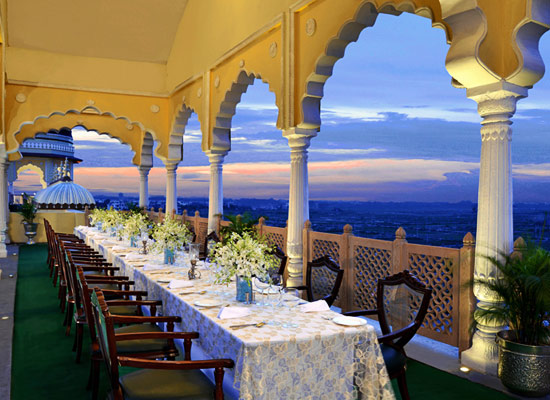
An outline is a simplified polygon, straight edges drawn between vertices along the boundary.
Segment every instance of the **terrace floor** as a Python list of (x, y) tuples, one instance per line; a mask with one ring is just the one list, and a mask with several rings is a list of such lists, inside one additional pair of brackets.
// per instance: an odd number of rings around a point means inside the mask
[[(48, 269), (45, 262), (47, 249), (45, 245), (10, 247), (10, 255), (20, 251), (17, 267), (17, 257), (13, 255), (5, 261), (1, 261), (0, 268), (4, 270), (0, 284), (0, 316), (9, 316), (6, 320), (0, 320), (0, 360), (11, 360), (13, 364), (3, 362), (0, 368), (0, 399), (9, 399), (11, 390), (11, 399), (20, 400), (32, 398), (51, 399), (87, 399), (91, 395), (85, 390), (89, 369), (89, 356), (85, 350), (80, 364), (75, 363), (72, 348), (74, 332), (69, 337), (65, 336), (62, 324), (63, 317), (58, 308), (57, 290), (52, 287)], [(407, 377), (412, 398), (425, 399), (507, 399), (516, 397), (504, 392), (498, 379), (472, 373), (466, 375), (460, 372), (455, 350), (443, 347), (419, 338), (408, 349), (409, 357), (420, 361), (410, 361)], [(100, 398), (105, 398), (108, 390), (108, 382), (102, 370)], [(13, 328), (13, 357), (11, 357), (11, 332)], [(17, 283), (17, 295), (15, 299), (15, 313), (13, 309), (16, 279)], [(15, 279), (9, 278), (9, 274), (17, 275)], [(426, 365), (431, 364), (440, 369)], [(88, 346), (85, 340), (84, 349)]]

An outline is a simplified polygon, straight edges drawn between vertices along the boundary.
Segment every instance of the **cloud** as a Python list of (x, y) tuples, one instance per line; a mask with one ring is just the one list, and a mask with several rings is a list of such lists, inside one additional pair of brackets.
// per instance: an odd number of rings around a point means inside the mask
[(311, 153), (318, 153), (336, 155), (364, 155), (383, 152), (387, 150), (378, 148), (360, 149), (354, 149), (332, 148), (312, 148), (308, 151)]

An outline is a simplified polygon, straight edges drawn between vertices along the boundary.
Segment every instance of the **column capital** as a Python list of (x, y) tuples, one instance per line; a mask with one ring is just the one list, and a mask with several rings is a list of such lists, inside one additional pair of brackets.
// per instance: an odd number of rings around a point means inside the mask
[(317, 130), (307, 129), (309, 130), (298, 128), (289, 128), (284, 130), (283, 131), (283, 137), (287, 138), (291, 151), (298, 150), (305, 150), (309, 147), (311, 139), (317, 135)]
[(223, 163), (225, 156), (229, 153), (226, 151), (207, 150), (205, 153), (207, 156), (211, 164), (219, 164)]
[(528, 89), (524, 87), (515, 85), (505, 81), (502, 81), (488, 85), (467, 89), (467, 97), (478, 103), (478, 113), (485, 118), (491, 115), (498, 114), (505, 114), (514, 115), (516, 108), (516, 102), (520, 99), (528, 96)]
[(150, 170), (153, 167), (147, 166), (138, 166), (138, 171), (139, 171), (141, 176), (147, 176), (149, 174)]
[(167, 173), (175, 173), (176, 169), (177, 170), (179, 163), (180, 162), (166, 162), (165, 165), (165, 167), (167, 171)]

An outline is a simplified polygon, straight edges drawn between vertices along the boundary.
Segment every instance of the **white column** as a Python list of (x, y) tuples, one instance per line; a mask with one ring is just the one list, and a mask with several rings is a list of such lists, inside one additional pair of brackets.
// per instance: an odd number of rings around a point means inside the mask
[(217, 230), (217, 223), (218, 215), (223, 215), (223, 161), (228, 152), (217, 152), (207, 151), (206, 154), (208, 156), (210, 163), (210, 176), (209, 199), (208, 226), (208, 233)]
[(289, 260), (287, 267), (288, 273), (287, 282), (287, 286), (298, 286), (303, 284), (303, 229), (305, 221), (309, 219), (308, 169), (307, 162), (308, 154), (307, 150), (310, 144), (310, 140), (316, 133), (303, 134), (297, 133), (295, 128), (283, 131), (283, 136), (288, 139), (291, 152), (291, 169), (289, 199), (289, 211), (287, 233), (287, 253)]
[(177, 208), (177, 188), (176, 183), (177, 175), (176, 171), (179, 163), (166, 163), (166, 207), (165, 212), (167, 215), (171, 214), (173, 210)]
[(5, 244), (9, 242), (8, 235), (8, 196), (7, 173), (7, 169), (9, 165), (5, 152), (4, 144), (0, 144), (0, 258), (4, 258), (7, 257), (7, 248)]
[[(478, 112), (483, 119), (481, 130), (481, 150), (476, 241), (476, 257), (474, 273), (474, 279), (494, 280), (497, 276), (499, 271), (488, 261), (487, 257), (497, 257), (501, 254), (509, 254), (513, 249), (513, 208), (512, 185), (511, 142), (512, 137), (511, 118), (515, 112), (517, 99), (527, 96), (527, 89), (504, 83), (468, 90), (468, 97), (478, 102)], [(495, 334), (504, 327), (476, 318), (477, 325), (471, 348), (462, 353), (461, 359), (463, 364), (480, 372), (496, 375), (498, 356), (498, 348), (495, 342)], [(474, 285), (474, 293), (478, 301), (477, 309), (487, 308), (498, 302), (498, 297), (493, 293)]]
[(151, 167), (138, 166), (138, 169), (140, 174), (140, 178), (139, 201), (139, 207), (148, 208), (148, 201), (149, 197), (148, 190), (148, 175)]

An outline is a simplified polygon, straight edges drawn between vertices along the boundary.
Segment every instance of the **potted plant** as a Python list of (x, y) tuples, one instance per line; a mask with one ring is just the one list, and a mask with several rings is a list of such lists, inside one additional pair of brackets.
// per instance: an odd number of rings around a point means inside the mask
[(516, 241), (515, 246), (518, 250), (510, 255), (503, 254), (499, 257), (489, 257), (490, 262), (498, 269), (497, 279), (488, 280), (476, 280), (474, 283), (494, 292), (500, 300), (497, 304), (485, 309), (476, 309), (476, 317), (507, 325), (510, 329), (501, 331), (497, 334), (496, 340), (499, 346), (499, 354), (498, 375), (504, 385), (512, 392), (531, 397), (539, 397), (550, 393), (550, 319), (550, 252), (531, 242), (527, 243), (520, 238)]
[(246, 212), (242, 215), (225, 215), (224, 217), (230, 222), (229, 225), (220, 227), (220, 232), (225, 245), (234, 232), (241, 236), (245, 233), (247, 233), (255, 237), (257, 236), (256, 228), (256, 224), (258, 224), (259, 218), (255, 218), (251, 216), (249, 212)]
[(33, 239), (37, 233), (37, 228), (38, 224), (34, 222), (36, 216), (37, 210), (36, 206), (32, 198), (24, 192), (23, 197), (23, 202), (19, 212), (23, 218), (22, 223), (24, 226), (25, 234), (28, 239), (27, 244), (31, 245), (35, 243)]

